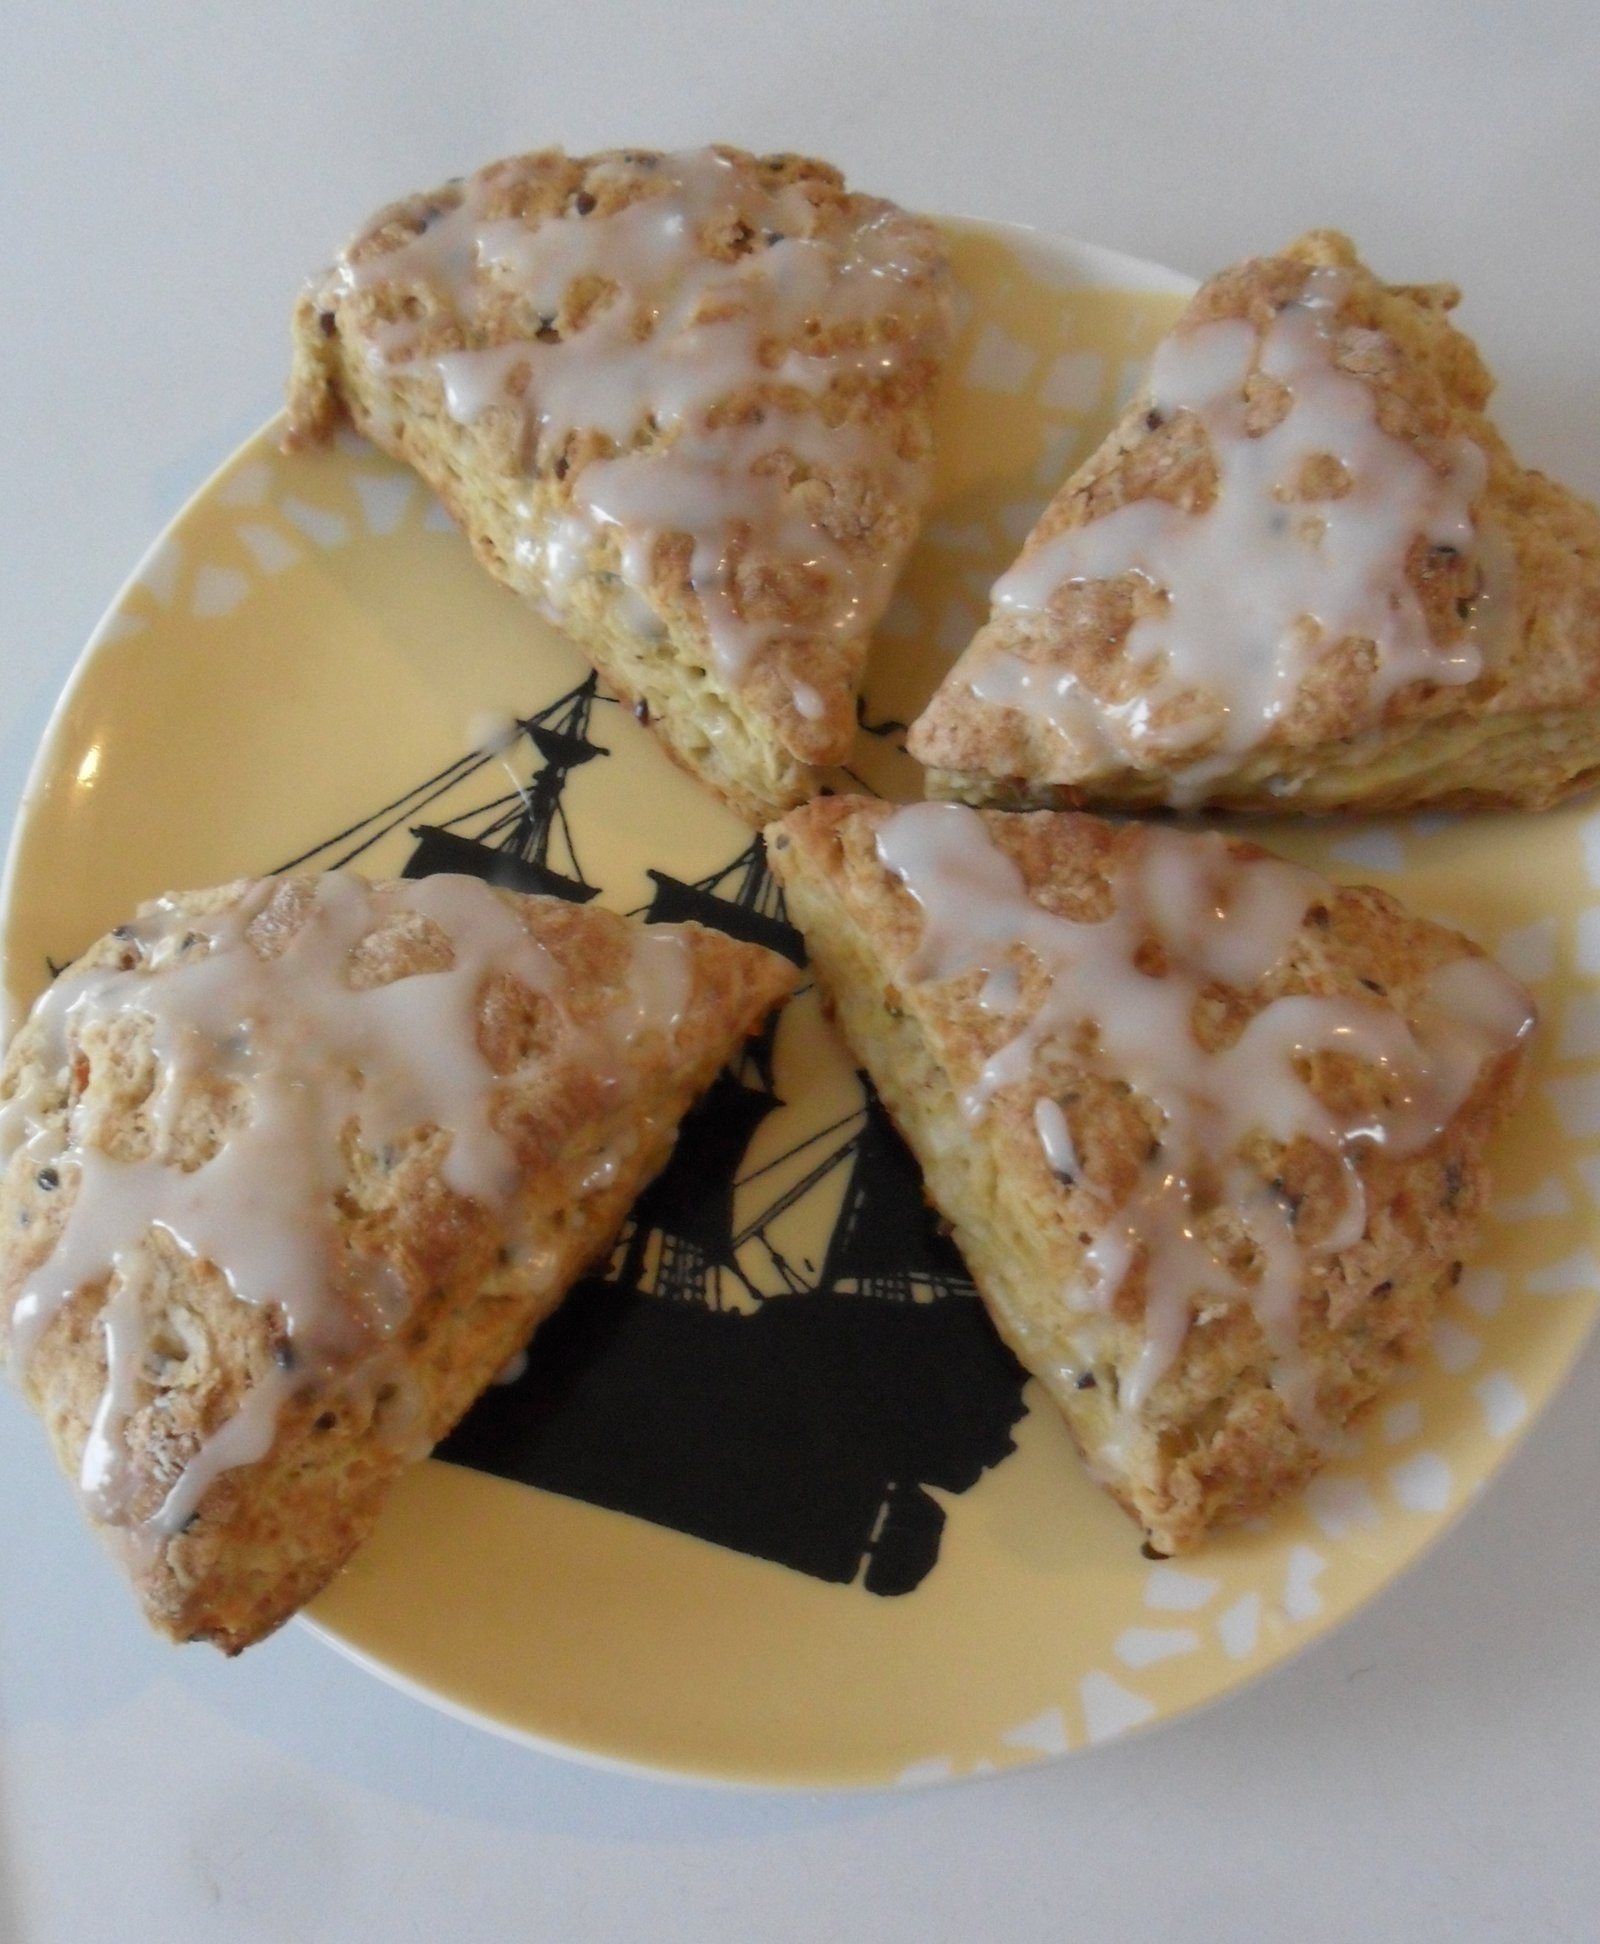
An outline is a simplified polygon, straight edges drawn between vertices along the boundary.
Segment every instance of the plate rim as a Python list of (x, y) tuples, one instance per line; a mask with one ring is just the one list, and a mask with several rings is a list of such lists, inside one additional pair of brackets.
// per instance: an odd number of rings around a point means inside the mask
[[(1029, 1751), (1014, 1765), (879, 1777), (849, 1776), (825, 1779), (729, 1767), (716, 1771), (634, 1759), (540, 1733), (508, 1718), (491, 1714), (384, 1661), (308, 1609), (293, 1615), (295, 1624), (384, 1685), (474, 1728), (545, 1755), (635, 1779), (710, 1790), (756, 1790), (776, 1794), (892, 1795), (992, 1779), (1090, 1754), (1108, 1743), (1081, 1739), (1053, 1753)], [(20, 1020), (11, 996), (12, 938), (24, 839), (61, 764), (63, 742), (75, 705), (95, 675), (131, 591), (154, 561), (231, 474), (255, 452), (276, 447), (287, 416), (281, 407), (227, 454), (164, 521), (117, 587), (74, 660), (47, 717), (17, 802), (0, 872), (0, 970), (6, 982), (0, 1001), (0, 1030), (8, 1042)], [(1263, 1664), (1238, 1663), (1205, 1694), (1163, 1710), (1108, 1740), (1142, 1742), (1159, 1729), (1191, 1718), (1280, 1673), (1335, 1636), (1412, 1572), (1477, 1508), (1566, 1384), (1600, 1325), (1600, 1293), (1585, 1297), (1587, 1313), (1554, 1366), (1546, 1394), (1497, 1444), (1482, 1480), (1422, 1533), (1396, 1568), (1359, 1593), (1332, 1621), (1281, 1646)], [(944, 230), (1003, 243), (1042, 278), (1060, 288), (1102, 288), (1138, 295), (1184, 297), (1199, 289), (1198, 279), (1168, 266), (1077, 237), (1016, 221), (952, 214), (929, 217)], [(1322, 818), (1324, 824), (1359, 819)]]

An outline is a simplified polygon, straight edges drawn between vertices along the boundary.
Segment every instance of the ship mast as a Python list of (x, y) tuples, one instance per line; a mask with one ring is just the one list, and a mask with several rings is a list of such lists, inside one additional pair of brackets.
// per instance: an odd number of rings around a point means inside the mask
[(646, 872), (656, 889), (642, 914), (649, 923), (697, 922), (714, 927), (743, 942), (763, 946), (804, 967), (806, 960), (805, 944), (799, 930), (789, 920), (780, 888), (767, 863), (764, 840), (758, 833), (747, 848), (719, 870), (702, 879), (690, 883), (654, 869)]
[(769, 1232), (777, 1220), (843, 1167), (850, 1169), (816, 1288), (823, 1292), (898, 1301), (920, 1301), (948, 1295), (974, 1295), (975, 1287), (958, 1251), (941, 1228), (924, 1195), (919, 1171), (865, 1073), (857, 1072), (865, 1099), (862, 1110), (816, 1133), (739, 1184), (746, 1187), (848, 1126), (851, 1133), (821, 1155), (733, 1238), (736, 1250), (758, 1240), (792, 1292), (808, 1286), (773, 1243)]
[[(370, 814), (276, 867), (275, 875), (308, 867), (334, 871), (351, 865), (389, 836), (407, 827), (419, 841), (401, 875), (414, 879), (441, 871), (475, 875), (507, 888), (585, 902), (598, 894), (580, 869), (562, 796), (572, 770), (610, 752), (588, 738), (590, 715), (597, 696), (597, 678), (593, 675), (539, 712), (515, 722), (507, 739), (469, 751)], [(436, 824), (411, 821), (492, 764), (504, 765), (514, 787)], [(524, 785), (516, 783), (511, 763), (525, 739), (540, 760)], [(565, 869), (551, 862), (558, 847)]]
[(865, 1073), (860, 1074), (865, 1100), (863, 1124), (853, 1143), (852, 1165), (840, 1213), (832, 1231), (819, 1282), (821, 1289), (901, 1301), (927, 1300), (938, 1296), (975, 1294), (975, 1287), (960, 1255), (926, 1199), (920, 1171)]
[[(402, 875), (415, 878), (442, 871), (469, 873), (504, 888), (585, 903), (599, 893), (583, 876), (562, 796), (572, 771), (609, 752), (589, 739), (589, 722), (598, 680), (592, 674), (585, 682), (518, 726), (542, 761), (524, 785), (440, 823), (412, 826), (418, 844)], [(567, 869), (556, 869), (549, 859), (558, 840)]]
[[(670, 1299), (721, 1308), (730, 1282), (748, 1298), (760, 1296), (738, 1262), (739, 1239), (734, 1236), (734, 1197), (742, 1159), (759, 1126), (780, 1103), (773, 1081), (774, 1019), (750, 1042), (683, 1122), (671, 1160), (634, 1206), (616, 1278), (619, 1284)], [(804, 939), (789, 921), (780, 890), (767, 865), (763, 840), (759, 835), (729, 863), (701, 880), (688, 881), (651, 869), (652, 897), (640, 914), (650, 923), (697, 923), (782, 954), (797, 966), (805, 963)]]

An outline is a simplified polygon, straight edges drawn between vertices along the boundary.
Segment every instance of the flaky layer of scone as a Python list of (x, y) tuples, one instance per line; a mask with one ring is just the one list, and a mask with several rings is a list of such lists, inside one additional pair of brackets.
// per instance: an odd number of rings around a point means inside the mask
[(1245, 811), (1547, 806), (1600, 777), (1600, 512), (1574, 493), (1519, 465), (1484, 412), (1493, 384), (1473, 344), (1447, 321), (1456, 289), (1382, 285), (1341, 235), (1318, 231), (1282, 253), (1229, 268), (1203, 286), (1157, 355), (1151, 377), (1102, 446), (1061, 486), (996, 593), (990, 616), (910, 733), (909, 748), (930, 770), (929, 795), (1014, 808), (1207, 803)]
[(1165, 1554), (1191, 1549), (1215, 1526), (1266, 1512), (1308, 1481), (1329, 1445), (1424, 1343), (1442, 1291), (1460, 1273), (1487, 1191), (1484, 1146), (1513, 1098), (1532, 1010), (1526, 994), (1461, 936), (1415, 918), (1378, 889), (1337, 888), (1254, 847), (1144, 824), (1117, 828), (1087, 816), (822, 799), (770, 829), (769, 853), (844, 1035), (909, 1142), (1000, 1331), (1061, 1408), (1093, 1472)]
[(919, 526), (931, 482), (933, 394), (950, 336), (947, 262), (936, 230), (890, 203), (848, 192), (838, 171), (819, 161), (717, 148), (677, 154), (621, 150), (578, 159), (552, 149), (514, 158), (381, 211), (302, 298), (295, 317), (288, 442), (325, 439), (342, 417), (421, 474), (460, 522), (485, 566), (567, 629), (620, 694), (644, 707), (670, 752), (754, 822), (814, 791), (818, 768), (847, 759), (868, 641)]
[(159, 900), (89, 950), (52, 988), (17, 1035), (0, 1076), (0, 1131), (8, 1161), (0, 1185), (0, 1322), (9, 1364), (96, 1524), (124, 1558), (149, 1620), (166, 1634), (238, 1651), (276, 1627), (331, 1579), (369, 1532), (402, 1469), (438, 1441), (616, 1235), (632, 1198), (667, 1158), (680, 1118), (731, 1052), (794, 984), (786, 961), (695, 926), (649, 928), (601, 909), (492, 890), (473, 878), (374, 886), (340, 874), (241, 884)]

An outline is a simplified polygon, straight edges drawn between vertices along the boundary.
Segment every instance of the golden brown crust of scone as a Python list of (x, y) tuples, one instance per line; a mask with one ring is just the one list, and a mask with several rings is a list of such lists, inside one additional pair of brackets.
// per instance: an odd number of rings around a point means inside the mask
[[(1544, 808), (1600, 779), (1600, 512), (1576, 494), (1517, 463), (1485, 412), (1493, 382), (1474, 345), (1447, 318), (1459, 295), (1452, 286), (1384, 286), (1360, 260), (1347, 237), (1314, 231), (1277, 256), (1234, 265), (1202, 286), (1176, 330), (1241, 317), (1263, 332), (1316, 268), (1345, 273), (1336, 364), (1369, 386), (1379, 424), (1439, 467), (1453, 438), (1468, 437), (1488, 458), (1488, 482), (1475, 507), (1482, 559), (1413, 545), (1406, 570), (1437, 648), (1449, 648), (1477, 624), (1484, 647), (1484, 672), (1460, 687), (1414, 681), (1392, 694), (1375, 716), (1366, 708), (1367, 664), (1361, 644), (1333, 644), (1310, 671), (1292, 708), (1256, 746), (1220, 766), (1203, 791), (1203, 801), (1234, 811), (1397, 811), (1424, 803), (1443, 808)], [(929, 795), (1005, 807), (1151, 806), (1171, 801), (1171, 770), (1076, 757), (1047, 721), (974, 697), (967, 682), (996, 652), (1071, 673), (1105, 701), (1127, 700), (1137, 684), (1118, 654), (1130, 627), (1157, 594), (1127, 579), (1075, 587), (1042, 614), (993, 613), (911, 732), (909, 748), (930, 770)], [(1215, 479), (1205, 433), (1186, 412), (1150, 424), (1148, 395), (1141, 390), (1104, 443), (1056, 493), (1024, 548), (1022, 559), (1060, 533), (1142, 498), (1160, 498), (1194, 511), (1205, 505)], [(1199, 743), (1185, 760), (1208, 756)], [(1274, 407), (1263, 394), (1264, 425)]]
[[(632, 1047), (622, 1102), (587, 1055), (585, 1034), (606, 1017), (627, 982), (635, 923), (598, 908), (496, 892), (564, 974), (560, 1005), (507, 975), (493, 974), (478, 996), (477, 1043), (496, 1078), (492, 1120), (515, 1154), (520, 1180), (510, 1207), (495, 1210), (450, 1188), (441, 1171), (449, 1136), (431, 1125), (373, 1150), (347, 1128), (334, 1223), (334, 1262), (378, 1263), (407, 1300), (400, 1334), (349, 1370), (309, 1382), (282, 1404), (268, 1456), (215, 1477), (186, 1528), (168, 1538), (139, 1531), (203, 1443), (292, 1352), (279, 1310), (238, 1300), (220, 1274), (153, 1230), (139, 1248), (149, 1273), (140, 1308), (150, 1343), (126, 1437), (132, 1484), (127, 1527), (102, 1528), (123, 1555), (149, 1620), (176, 1640), (206, 1639), (233, 1653), (273, 1630), (331, 1579), (367, 1535), (402, 1469), (443, 1436), (585, 1269), (604, 1255), (639, 1189), (667, 1158), (681, 1116), (739, 1042), (794, 986), (793, 968), (771, 954), (694, 926), (684, 927), (693, 976), (686, 1011), (670, 1044), (657, 1029)], [(105, 1029), (70, 1039), (68, 1062), (57, 1070), (36, 1020), (22, 1026), (0, 1074), (0, 1102), (30, 1096), (35, 1124), (54, 1126), (122, 1161), (152, 1153), (150, 1102), (164, 1077), (147, 1015), (118, 1012)], [(18, 1377), (69, 1476), (76, 1477), (107, 1376), (104, 1279), (80, 1287), (44, 1331)], [(19, 1149), (0, 1181), (0, 1323), (61, 1235), (76, 1187), (70, 1171), (43, 1170)], [(242, 1104), (227, 1081), (204, 1068), (185, 1077), (162, 1157), (191, 1168), (217, 1151)], [(404, 925), (373, 934), (351, 958), (351, 985), (379, 985), (449, 963), (449, 944), (429, 925)], [(286, 878), (250, 931), (257, 953), (274, 957), (305, 919), (312, 880)], [(231, 910), (251, 887), (236, 885), (177, 897), (177, 909), (192, 915)], [(91, 947), (77, 967), (132, 966), (138, 948), (115, 932)]]
[[(933, 226), (882, 201), (848, 191), (837, 169), (799, 155), (756, 156), (719, 146), (737, 191), (781, 222), (709, 224), (697, 237), (705, 261), (738, 264), (795, 235), (839, 251), (871, 229), (913, 266), (876, 310), (807, 325), (792, 341), (762, 343), (763, 382), (740, 387), (714, 408), (715, 423), (733, 429), (773, 420), (855, 431), (858, 449), (830, 464), (782, 447), (762, 469), (785, 482), (788, 507), (816, 524), (842, 557), (879, 577), (910, 552), (931, 482), (933, 398), (949, 334), (946, 254)], [(649, 626), (641, 626), (639, 593), (625, 585), (617, 530), (589, 535), (580, 571), (563, 587), (558, 618), (625, 701), (643, 705), (672, 756), (755, 823), (815, 791), (820, 767), (846, 760), (855, 732), (855, 699), (877, 610), (846, 615), (840, 590), (748, 532), (730, 543), (738, 613), (766, 639), (736, 683), (715, 666), (686, 533), (664, 535), (649, 560)], [(490, 573), (546, 608), (553, 592), (538, 544), (570, 517), (586, 467), (622, 452), (666, 449), (649, 419), (620, 447), (603, 430), (576, 430), (557, 451), (527, 451), (520, 409), (497, 405), (466, 426), (450, 417), (434, 356), (581, 333), (610, 290), (579, 277), (552, 317), (481, 272), (471, 279), (476, 312), (469, 317), (440, 281), (404, 275), (351, 287), (336, 276), (305, 293), (296, 309), (287, 442), (294, 447), (325, 440), (342, 418), (417, 471), (440, 496)], [(534, 230), (581, 207), (596, 222), (662, 189), (659, 153), (618, 150), (581, 158), (546, 149), (493, 164), (470, 184), (489, 214)], [(384, 209), (352, 243), (346, 261), (367, 268), (459, 204), (468, 189), (455, 183)], [(825, 359), (837, 352), (841, 360), (820, 391), (779, 381), (785, 358)], [(408, 333), (408, 363), (386, 362), (382, 346), (398, 324)]]
[[(1048, 1041), (1025, 1084), (999, 1090), (977, 1129), (965, 1126), (956, 1102), (1012, 1028), (976, 1003), (982, 975), (931, 984), (909, 974), (924, 928), (918, 905), (879, 860), (875, 839), (894, 807), (838, 797), (811, 803), (770, 828), (769, 853), (843, 1032), (923, 1166), (930, 1197), (948, 1220), (1001, 1333), (1060, 1405), (1092, 1471), (1167, 1554), (1192, 1549), (1211, 1529), (1268, 1511), (1304, 1484), (1324, 1459), (1324, 1443), (1298, 1422), (1271, 1381), (1273, 1360), (1249, 1302), (1210, 1302), (1192, 1322), (1177, 1359), (1137, 1413), (1117, 1413), (1117, 1398), (1144, 1344), (1142, 1272), (1128, 1276), (1109, 1315), (1067, 1305), (1060, 1292), (1087, 1287), (1086, 1244), (1134, 1182), (1162, 1128), (1159, 1112), (1094, 1053)], [(1348, 1428), (1425, 1341), (1442, 1292), (1459, 1273), (1488, 1192), (1484, 1147), (1515, 1093), (1521, 1052), (1490, 1060), (1439, 1139), (1405, 1159), (1372, 1148), (1360, 1163), (1369, 1219), (1355, 1246), (1308, 1257), (1297, 1317), (1302, 1355), (1314, 1378), (1317, 1414), (1333, 1430)], [(1368, 1003), (1378, 988), (1402, 1015), (1430, 971), (1477, 949), (1454, 933), (1413, 917), (1380, 889), (1331, 887), (1304, 922), (1285, 960), (1255, 990), (1208, 992), (1195, 1024), (1203, 1045), (1230, 1045), (1268, 1001), (1289, 993), (1350, 995)], [(1080, 923), (1106, 918), (1113, 902), (1107, 878), (1146, 831), (1073, 815), (984, 813), (990, 840), (1018, 866), (1036, 904)], [(1275, 1146), (1262, 1138), (1250, 1149), (1250, 1166), (1295, 1204), (1297, 1233), (1310, 1242), (1333, 1229), (1343, 1198), (1331, 1155), (1307, 1142)], [(1305, 1072), (1313, 1093), (1341, 1110), (1379, 1104), (1381, 1077), (1334, 1055), (1316, 1054)], [(1047, 1095), (1062, 1106), (1081, 1171), (1070, 1184), (1053, 1173), (1034, 1122), (1035, 1101)], [(1034, 962), (1023, 974), (1024, 1005), (1036, 1004), (1042, 975)], [(1266, 855), (1253, 845), (1229, 846), (1240, 859)]]

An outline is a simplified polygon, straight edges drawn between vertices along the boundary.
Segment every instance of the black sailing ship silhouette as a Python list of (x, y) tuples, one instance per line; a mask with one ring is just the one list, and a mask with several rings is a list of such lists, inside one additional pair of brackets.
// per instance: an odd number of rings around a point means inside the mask
[[(759, 1127), (776, 1108), (773, 1021), (722, 1074), (683, 1125), (672, 1159), (636, 1202), (606, 1272), (584, 1279), (540, 1332), (522, 1376), (492, 1388), (438, 1450), (441, 1458), (611, 1508), (825, 1579), (888, 1595), (912, 1591), (936, 1563), (945, 1514), (928, 1486), (959, 1494), (1012, 1451), (1011, 1429), (1023, 1413), (1023, 1372), (992, 1332), (958, 1253), (932, 1221), (915, 1164), (868, 1086), (862, 1107), (749, 1172), (740, 1172)], [(510, 888), (586, 902), (599, 891), (583, 874), (562, 797), (572, 771), (610, 752), (589, 738), (598, 685), (594, 677), (283, 868), (344, 866), (402, 828), (418, 840), (403, 874), (462, 871)], [(721, 870), (695, 883), (652, 868), (647, 922), (697, 921), (806, 962), (757, 836)], [(842, 1196), (819, 1269), (789, 1260), (774, 1233), (792, 1208), (842, 1182)], [(513, 789), (433, 823), (411, 821), (496, 763), (506, 767)], [(523, 784), (509, 762), (526, 740), (538, 762)], [(752, 1216), (735, 1212), (769, 1181), (782, 1185)]]

